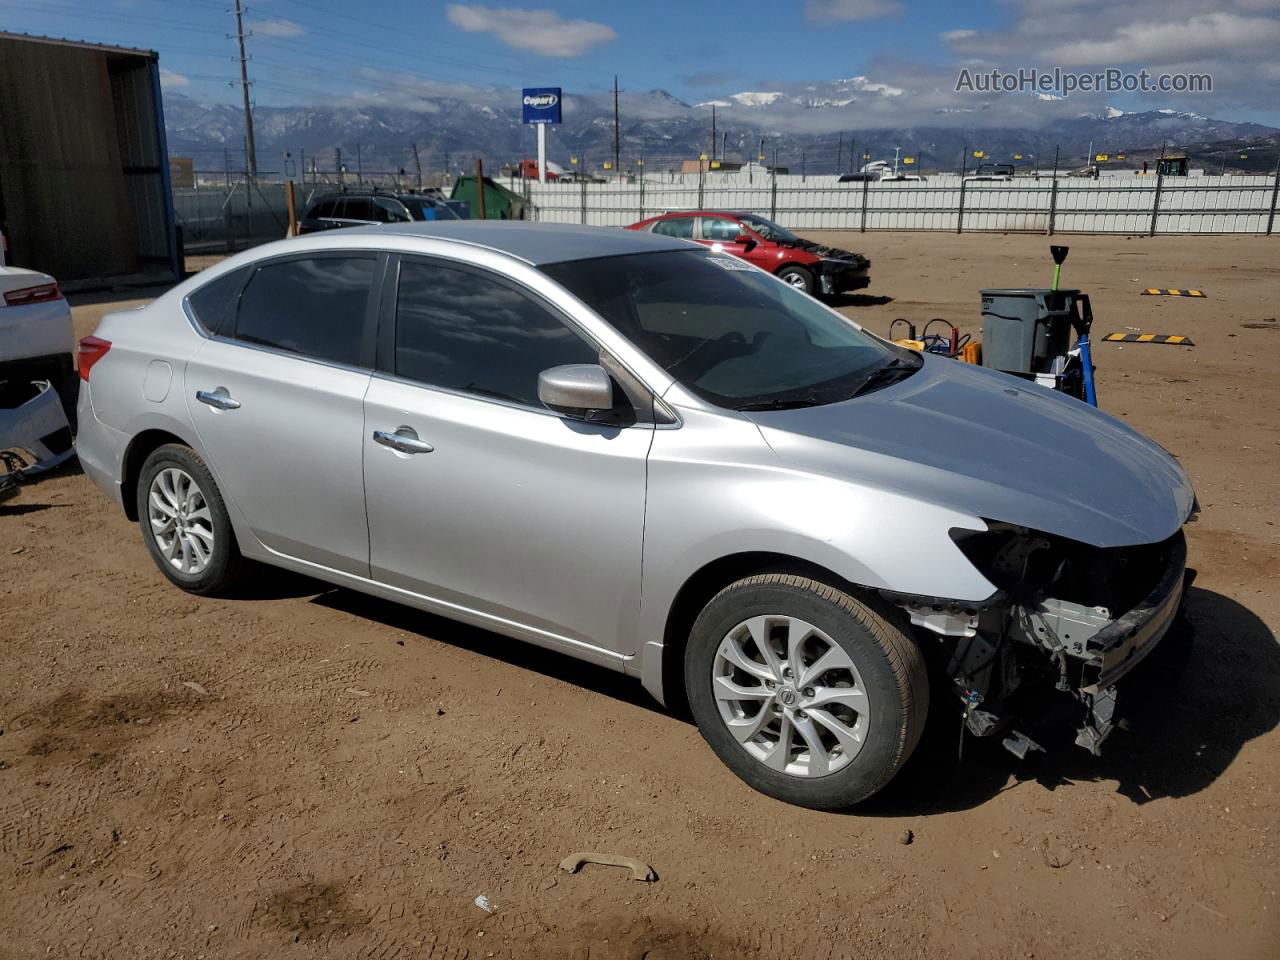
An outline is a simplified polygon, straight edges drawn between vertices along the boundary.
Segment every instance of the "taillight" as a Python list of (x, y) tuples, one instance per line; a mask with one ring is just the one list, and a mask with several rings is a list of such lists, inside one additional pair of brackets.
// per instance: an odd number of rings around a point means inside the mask
[(5, 292), (4, 299), (6, 304), (12, 306), (19, 306), (62, 299), (63, 296), (57, 283), (49, 283)]
[(80, 378), (88, 383), (91, 368), (104, 357), (112, 345), (110, 341), (94, 336), (88, 336), (79, 340), (78, 361), (78, 369)]

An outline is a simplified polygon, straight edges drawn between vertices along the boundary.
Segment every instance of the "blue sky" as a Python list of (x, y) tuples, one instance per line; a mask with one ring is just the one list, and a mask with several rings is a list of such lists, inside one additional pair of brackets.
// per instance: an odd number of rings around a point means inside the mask
[[(954, 104), (970, 111), (977, 101), (952, 89), (958, 70), (1060, 65), (1086, 71), (1112, 66), (1209, 71), (1216, 78), (1213, 95), (1078, 95), (1068, 104), (1034, 109), (1082, 112), (1112, 103), (1126, 109), (1173, 107), (1230, 119), (1280, 124), (1280, 0), (1105, 0), (920, 0), (739, 0), (715, 2), (538, 2), (459, 4), (395, 0), (249, 0), (247, 18), (256, 103), (275, 105), (330, 101), (363, 89), (412, 96), (418, 83), (486, 86), (561, 85), (569, 91), (605, 90), (616, 72), (624, 90), (664, 89), (691, 103), (725, 97), (736, 92), (787, 89), (858, 76), (899, 91), (891, 111), (910, 121)], [(236, 101), (232, 0), (0, 0), (0, 26), (6, 29), (158, 49), (168, 89), (203, 100)], [(984, 106), (992, 124), (1001, 123), (1000, 99)]]

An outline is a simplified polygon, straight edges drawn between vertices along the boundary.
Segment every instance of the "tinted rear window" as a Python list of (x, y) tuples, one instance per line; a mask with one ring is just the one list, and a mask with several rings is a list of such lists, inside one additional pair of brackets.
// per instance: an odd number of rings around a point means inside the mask
[(188, 297), (189, 306), (199, 322), (209, 333), (217, 333), (223, 323), (231, 314), (238, 295), (248, 273), (252, 268), (242, 268), (225, 274), (199, 288)]
[(652, 228), (652, 233), (673, 237), (691, 239), (693, 235), (693, 217), (681, 217), (656, 222)]
[(305, 357), (356, 366), (360, 365), (366, 307), (375, 271), (376, 260), (373, 256), (294, 259), (265, 265), (258, 269), (241, 295), (234, 334), (236, 340), (289, 351)]

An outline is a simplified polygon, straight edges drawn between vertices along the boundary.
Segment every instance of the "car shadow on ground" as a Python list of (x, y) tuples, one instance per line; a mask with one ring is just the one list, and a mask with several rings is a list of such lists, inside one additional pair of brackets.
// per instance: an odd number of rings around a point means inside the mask
[(1050, 715), (1019, 728), (1045, 747), (1046, 752), (1033, 752), (1021, 761), (1005, 750), (995, 737), (985, 741), (967, 736), (959, 762), (960, 716), (955, 706), (935, 699), (927, 732), (916, 752), (890, 787), (852, 812), (862, 815), (928, 815), (972, 808), (1009, 789), (1024, 789), (1031, 781), (1046, 790), (1068, 789), (1076, 783), (1115, 781), (1116, 792), (1138, 805), (1157, 799), (1185, 797), (1205, 789), (1227, 770), (1246, 743), (1267, 733), (1280, 724), (1280, 648), (1272, 631), (1246, 607), (1214, 591), (1192, 588), (1183, 607), (1185, 615), (1147, 660), (1121, 683), (1119, 705), (1122, 724), (1104, 744), (1099, 758), (1072, 743), (1082, 708), (1063, 694)]
[(344, 589), (328, 589), (313, 598), (313, 603), (373, 621), (391, 628), (499, 660), (520, 668), (587, 689), (619, 701), (660, 713), (666, 712), (641, 686), (636, 678), (557, 652), (526, 643), (386, 600)]
[(826, 298), (826, 302), (833, 307), (864, 307), (884, 305), (893, 302), (895, 298), (891, 296), (860, 294), (836, 294)]
[[(1145, 663), (1121, 685), (1120, 723), (1096, 758), (1072, 742), (1083, 708), (1067, 695), (1058, 696), (1044, 716), (1018, 727), (1046, 749), (1018, 760), (995, 739), (966, 738), (960, 755), (960, 714), (949, 690), (936, 690), (926, 731), (913, 756), (888, 788), (848, 813), (863, 816), (925, 816), (976, 808), (1004, 791), (1036, 785), (1046, 790), (1068, 789), (1077, 783), (1115, 781), (1116, 792), (1137, 804), (1192, 795), (1211, 785), (1233, 762), (1245, 744), (1280, 725), (1280, 647), (1273, 632), (1246, 607), (1216, 592), (1192, 587), (1184, 604), (1185, 615)], [(252, 588), (262, 598), (314, 595), (314, 603), (497, 660), (689, 723), (688, 716), (664, 710), (633, 677), (412, 608), (281, 571), (274, 571)]]

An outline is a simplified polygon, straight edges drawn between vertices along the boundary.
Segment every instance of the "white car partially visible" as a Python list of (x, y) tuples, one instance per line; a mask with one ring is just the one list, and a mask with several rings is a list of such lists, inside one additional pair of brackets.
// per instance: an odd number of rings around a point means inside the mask
[(18, 267), (0, 266), (0, 501), (15, 493), (18, 482), (61, 464), (73, 455), (72, 426), (79, 386), (71, 311), (55, 279), (45, 273)]
[(70, 308), (54, 278), (41, 272), (15, 266), (0, 266), (0, 379), (48, 379), (60, 388), (75, 368), (75, 345)]

